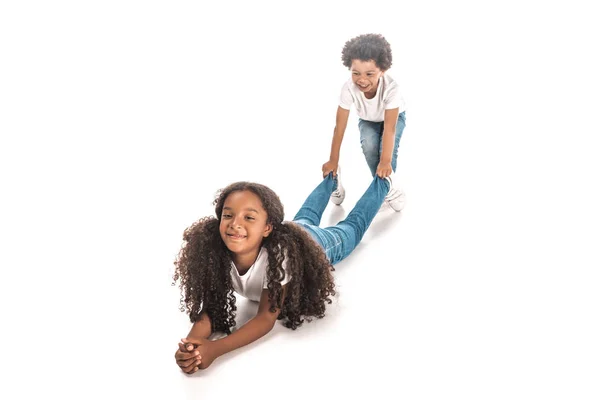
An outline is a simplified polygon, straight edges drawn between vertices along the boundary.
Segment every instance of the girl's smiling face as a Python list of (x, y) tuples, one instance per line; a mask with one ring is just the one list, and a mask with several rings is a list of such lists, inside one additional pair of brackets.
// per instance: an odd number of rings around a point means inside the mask
[(373, 60), (365, 61), (353, 58), (350, 70), (351, 70), (352, 78), (353, 83), (366, 95), (372, 95), (370, 98), (375, 95), (377, 90), (379, 79), (386, 72), (379, 69)]
[(247, 190), (235, 191), (228, 195), (224, 202), (219, 228), (221, 237), (226, 246), (234, 255), (234, 262), (238, 263), (238, 261), (245, 263), (250, 260), (252, 264), (258, 255), (263, 239), (271, 234), (272, 226), (267, 221), (268, 216), (259, 197), (254, 193)]

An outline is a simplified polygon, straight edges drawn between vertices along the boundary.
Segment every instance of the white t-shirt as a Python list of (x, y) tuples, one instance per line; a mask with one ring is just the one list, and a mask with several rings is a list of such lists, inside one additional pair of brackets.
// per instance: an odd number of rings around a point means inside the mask
[(384, 74), (379, 80), (376, 95), (371, 99), (367, 99), (364, 94), (352, 81), (352, 79), (348, 80), (344, 85), (341, 92), (339, 106), (349, 111), (353, 103), (355, 105), (358, 116), (362, 119), (374, 122), (383, 122), (385, 110), (399, 108), (399, 112), (403, 112), (405, 108), (404, 100), (399, 92), (397, 83), (388, 75)]
[[(259, 301), (263, 289), (268, 289), (268, 283), (266, 271), (268, 264), (268, 254), (265, 248), (262, 246), (257, 258), (252, 266), (246, 271), (244, 275), (240, 276), (238, 270), (232, 261), (231, 270), (232, 284), (235, 292), (253, 301)], [(290, 281), (290, 272), (287, 263), (287, 259), (284, 259), (282, 264), (285, 274), (284, 278), (281, 283), (283, 285)]]

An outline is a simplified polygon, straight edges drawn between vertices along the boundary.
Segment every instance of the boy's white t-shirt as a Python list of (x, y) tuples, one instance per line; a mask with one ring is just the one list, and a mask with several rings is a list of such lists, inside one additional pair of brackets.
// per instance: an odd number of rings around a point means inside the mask
[(385, 110), (399, 108), (399, 112), (405, 111), (405, 103), (399, 91), (397, 83), (388, 75), (384, 74), (379, 80), (376, 95), (371, 99), (367, 99), (365, 96), (353, 82), (351, 77), (344, 85), (341, 92), (339, 106), (349, 111), (354, 103), (358, 115), (361, 119), (374, 122), (380, 122), (384, 121)]
[[(246, 271), (244, 275), (240, 276), (238, 270), (232, 261), (231, 266), (231, 270), (232, 284), (235, 292), (253, 301), (259, 301), (263, 289), (268, 289), (268, 283), (266, 271), (268, 264), (268, 254), (265, 248), (262, 246), (257, 258), (252, 266)], [(287, 263), (287, 259), (284, 259), (282, 264), (285, 274), (284, 278), (281, 283), (282, 286), (290, 281), (290, 272)]]

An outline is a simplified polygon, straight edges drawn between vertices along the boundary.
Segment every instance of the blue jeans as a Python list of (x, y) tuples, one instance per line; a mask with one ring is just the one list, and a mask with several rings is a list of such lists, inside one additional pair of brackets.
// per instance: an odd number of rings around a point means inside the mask
[(323, 228), (319, 228), (320, 220), (332, 193), (337, 188), (337, 179), (330, 173), (313, 191), (308, 197), (292, 221), (305, 229), (323, 248), (330, 262), (336, 264), (348, 256), (360, 242), (370, 224), (380, 208), (389, 189), (389, 184), (387, 180), (375, 177), (371, 184), (346, 218), (335, 226)]
[[(365, 120), (359, 118), (359, 123), (360, 139), (362, 150), (373, 177), (376, 175), (376, 171), (380, 160), (380, 156), (382, 148), (382, 140), (384, 126), (384, 122), (373, 122)], [(396, 126), (395, 142), (391, 162), (393, 171), (396, 171), (398, 147), (405, 125), (405, 113), (404, 111), (399, 114)]]

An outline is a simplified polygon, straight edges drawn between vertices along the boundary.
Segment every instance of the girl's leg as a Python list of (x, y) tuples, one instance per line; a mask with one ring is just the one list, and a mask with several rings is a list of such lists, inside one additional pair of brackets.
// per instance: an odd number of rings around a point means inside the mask
[(320, 220), (325, 209), (329, 201), (331, 193), (337, 188), (337, 180), (330, 172), (323, 180), (313, 191), (308, 197), (294, 218), (293, 221), (308, 232), (313, 238), (324, 250), (329, 261), (333, 263), (335, 259), (339, 258), (338, 252), (341, 239), (337, 232), (331, 232), (319, 227)]
[[(405, 113), (403, 110), (399, 115), (396, 126), (396, 132), (395, 136), (394, 147), (392, 155), (392, 160), (391, 162), (393, 171), (396, 172), (397, 161), (398, 149), (400, 140), (404, 129), (406, 124), (405, 121)], [(382, 145), (382, 141), (380, 141), (380, 145), (379, 150), (381, 153)]]
[(309, 233), (312, 237), (323, 249), (329, 261), (333, 264), (342, 259), (342, 251), (341, 244), (343, 241), (342, 237), (339, 232), (321, 228), (315, 225), (306, 223), (301, 220), (296, 222), (297, 224)]
[(329, 201), (331, 194), (337, 187), (337, 178), (333, 177), (331, 172), (313, 191), (308, 197), (292, 221), (316, 226), (318, 227), (323, 213)]
[(383, 122), (373, 122), (359, 119), (360, 140), (363, 153), (373, 177), (375, 176), (378, 164), (379, 164), (381, 147), (381, 141), (383, 130)]
[(333, 238), (327, 244), (329, 247), (325, 249), (333, 265), (347, 257), (359, 243), (379, 210), (390, 188), (390, 184), (387, 178), (383, 179), (375, 177), (371, 184), (345, 220), (339, 222), (336, 226), (324, 228), (316, 228), (325, 232), (319, 232), (322, 236), (326, 236)]

